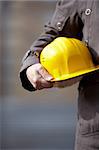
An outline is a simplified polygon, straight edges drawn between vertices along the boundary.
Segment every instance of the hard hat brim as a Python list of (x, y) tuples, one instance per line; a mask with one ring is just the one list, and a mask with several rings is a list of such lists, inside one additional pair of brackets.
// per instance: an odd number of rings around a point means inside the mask
[(93, 68), (81, 71), (76, 72), (69, 74), (63, 75), (54, 79), (51, 80), (52, 82), (57, 81), (67, 80), (78, 77), (78, 76), (82, 76), (86, 74), (91, 74), (89, 73), (93, 72), (97, 71), (95, 72), (99, 71), (99, 65)]

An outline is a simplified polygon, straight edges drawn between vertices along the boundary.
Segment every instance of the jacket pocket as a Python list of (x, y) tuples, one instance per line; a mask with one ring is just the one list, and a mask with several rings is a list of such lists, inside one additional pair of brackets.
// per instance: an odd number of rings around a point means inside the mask
[(59, 31), (60, 36), (70, 37), (72, 38), (76, 38), (81, 40), (82, 39), (82, 35), (83, 23), (79, 13), (78, 12), (77, 4), (78, 4), (76, 0), (72, 0), (70, 1), (61, 1), (60, 5), (58, 4), (57, 6), (54, 14), (50, 24), (51, 24), (51, 28), (52, 27), (58, 31)]
[(99, 134), (99, 114), (97, 114), (94, 119), (93, 117), (91, 120), (87, 120), (81, 119), (79, 121), (79, 131), (80, 135), (85, 136), (92, 136), (96, 134)]
[(65, 16), (67, 15), (64, 15), (63, 11), (61, 9), (57, 8), (56, 9), (56, 10), (52, 18), (51, 22), (51, 26), (57, 30), (60, 31), (62, 31), (63, 28), (67, 19), (68, 19), (69, 15)]
[(87, 136), (97, 134), (99, 134), (99, 84), (95, 84), (91, 85), (88, 85), (85, 87), (80, 88), (82, 87), (80, 87), (78, 102), (78, 119), (79, 131), (81, 135)]

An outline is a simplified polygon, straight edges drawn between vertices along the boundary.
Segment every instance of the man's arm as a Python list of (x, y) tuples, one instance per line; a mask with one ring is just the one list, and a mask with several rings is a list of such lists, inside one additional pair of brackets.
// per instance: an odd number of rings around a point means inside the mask
[(39, 63), (39, 57), (42, 50), (45, 46), (51, 42), (56, 38), (60, 36), (71, 37), (81, 39), (82, 37), (82, 32), (83, 24), (81, 19), (78, 13), (77, 8), (77, 4), (76, 0), (70, 0), (72, 1), (66, 0), (68, 1), (62, 0), (57, 3), (55, 11), (53, 16), (51, 20), (48, 24), (44, 26), (44, 30), (43, 34), (40, 35), (38, 39), (34, 42), (30, 48), (30, 49), (25, 55), (22, 62), (22, 66), (20, 72), (20, 76), (22, 84), (23, 87), (28, 90), (31, 91), (35, 90), (36, 88), (35, 89), (32, 83), (31, 85), (31, 82), (27, 76), (26, 72), (29, 67), (35, 64)]

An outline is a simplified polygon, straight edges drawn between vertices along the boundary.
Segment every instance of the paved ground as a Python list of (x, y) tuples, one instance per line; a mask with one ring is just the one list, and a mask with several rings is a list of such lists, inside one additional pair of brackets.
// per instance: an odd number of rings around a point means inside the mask
[(1, 116), (1, 136), (2, 134), (1, 142), (1, 146), (2, 146), (0, 150), (51, 150), (73, 150), (74, 141), (75, 123), (76, 117), (75, 110), (75, 106), (70, 104), (66, 105), (62, 104), (61, 105), (45, 104), (24, 105), (20, 105), (13, 103), (9, 101), (9, 103), (2, 103)]

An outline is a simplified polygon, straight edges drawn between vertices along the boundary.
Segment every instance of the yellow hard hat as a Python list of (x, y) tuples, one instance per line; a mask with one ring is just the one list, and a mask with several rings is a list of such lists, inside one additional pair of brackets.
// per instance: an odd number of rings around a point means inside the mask
[(41, 63), (48, 72), (52, 75), (54, 79), (53, 81), (59, 81), (68, 79), (76, 77), (99, 69), (99, 65), (97, 66), (94, 65), (92, 59), (91, 55), (88, 49), (85, 44), (81, 41), (73, 38), (59, 37), (58, 37), (45, 47), (42, 51), (40, 57), (40, 61)]

